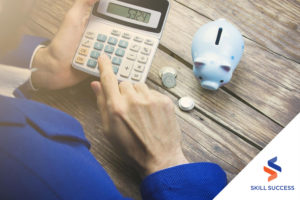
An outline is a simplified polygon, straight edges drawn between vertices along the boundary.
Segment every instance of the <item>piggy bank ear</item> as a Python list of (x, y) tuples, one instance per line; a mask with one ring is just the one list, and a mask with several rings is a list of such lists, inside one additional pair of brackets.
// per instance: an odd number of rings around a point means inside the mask
[(229, 72), (231, 69), (231, 67), (226, 65), (222, 65), (221, 68), (227, 72)]
[(205, 63), (201, 62), (197, 62), (197, 60), (194, 64), (197, 69), (199, 69), (205, 65)]

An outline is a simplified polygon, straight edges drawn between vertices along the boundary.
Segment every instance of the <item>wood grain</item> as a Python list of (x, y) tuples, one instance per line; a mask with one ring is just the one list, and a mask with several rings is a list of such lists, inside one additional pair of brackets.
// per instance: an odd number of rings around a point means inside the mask
[(207, 0), (175, 0), (196, 11), (204, 16), (214, 20), (221, 18), (226, 18), (238, 26), (246, 37), (277, 53), (300, 63), (300, 2), (297, 0), (215, 0), (211, 1)]
[[(300, 112), (300, 65), (292, 61), (270, 52), (249, 39), (245, 38), (245, 51), (241, 62), (235, 72), (232, 80), (229, 84), (225, 86), (225, 90), (229, 92), (250, 106), (261, 112), (284, 127), (296, 114)], [(200, 26), (210, 21), (206, 18), (172, 0), (172, 6), (161, 43), (164, 46), (181, 58), (192, 65), (191, 50), (193, 35)]]

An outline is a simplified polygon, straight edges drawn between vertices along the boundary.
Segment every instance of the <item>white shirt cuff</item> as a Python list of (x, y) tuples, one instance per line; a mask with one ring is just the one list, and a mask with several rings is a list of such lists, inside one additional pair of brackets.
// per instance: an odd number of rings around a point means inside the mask
[[(35, 68), (32, 68), (33, 61), (35, 56), (39, 49), (40, 50), (41, 48), (45, 48), (47, 46), (43, 45), (38, 45), (40, 46), (37, 46), (33, 53), (31, 58), (30, 63), (29, 69), (31, 70), (31, 73), (36, 71), (39, 69)], [(30, 75), (29, 83), (31, 87), (32, 90), (34, 91), (38, 91), (39, 89), (34, 87), (31, 79), (31, 77)]]

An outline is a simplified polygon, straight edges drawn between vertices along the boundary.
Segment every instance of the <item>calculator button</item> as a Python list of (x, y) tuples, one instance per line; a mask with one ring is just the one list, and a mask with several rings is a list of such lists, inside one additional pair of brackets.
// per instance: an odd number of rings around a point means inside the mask
[(149, 55), (151, 53), (151, 49), (147, 47), (143, 47), (141, 53), (145, 55)]
[(100, 55), (101, 54), (97, 51), (92, 51), (90, 56), (92, 57), (90, 58), (98, 59), (98, 58)]
[(112, 30), (111, 34), (115, 36), (120, 36), (121, 32), (117, 30)]
[(122, 49), (118, 48), (115, 53), (117, 56), (123, 57), (125, 53), (126, 52)]
[(134, 72), (132, 75), (131, 79), (136, 81), (140, 81), (142, 77), (142, 74), (137, 72)]
[(89, 48), (92, 46), (92, 41), (88, 39), (84, 39), (82, 43), (82, 46)]
[(145, 44), (150, 45), (152, 46), (154, 43), (152, 40), (148, 39), (146, 39)]
[(85, 58), (80, 56), (77, 56), (75, 60), (76, 63), (80, 64), (84, 64), (85, 60)]
[(131, 35), (129, 33), (125, 33), (121, 36), (126, 39), (131, 39)]
[(87, 67), (88, 66), (92, 68), (95, 68), (97, 64), (97, 61), (92, 59), (89, 59), (87, 63)]
[(112, 45), (116, 45), (118, 41), (118, 39), (113, 37), (110, 37), (108, 41), (108, 43)]
[(115, 65), (111, 66), (113, 67), (113, 70), (115, 74), (117, 74), (119, 70), (119, 66)]
[(136, 63), (135, 67), (134, 68), (135, 70), (139, 72), (143, 72), (145, 68), (145, 65), (144, 64)]
[(88, 54), (88, 50), (89, 52), (88, 48), (83, 48), (82, 46), (79, 50), (79, 54), (85, 56), (89, 55)]
[(135, 52), (139, 52), (139, 51), (141, 47), (138, 45), (137, 44), (133, 44), (130, 48), (130, 50), (131, 50)]
[(136, 60), (137, 56), (137, 54), (135, 53), (129, 52), (127, 55), (127, 59), (134, 61)]
[(94, 39), (96, 35), (94, 32), (88, 31), (87, 33), (86, 31), (85, 37), (90, 39)]
[(122, 59), (118, 57), (114, 57), (112, 60), (112, 64), (116, 65), (120, 65), (122, 61)]
[(97, 39), (98, 41), (105, 42), (107, 40), (107, 36), (102, 34), (98, 34)]
[(103, 43), (97, 42), (94, 44), (94, 49), (101, 51), (103, 49), (104, 45)]
[(120, 40), (119, 45), (119, 47), (124, 48), (126, 49), (128, 46), (128, 42), (123, 40)]
[(108, 44), (105, 48), (105, 52), (108, 53), (112, 54), (114, 51), (114, 47), (109, 45)]
[(111, 61), (112, 56), (108, 54), (106, 54)]
[(122, 66), (120, 70), (120, 75), (123, 77), (128, 78), (130, 75), (130, 73), (133, 67), (134, 63), (135, 62), (129, 61), (125, 61)]
[(138, 59), (138, 62), (141, 63), (146, 64), (148, 60), (148, 57), (141, 55), (140, 55)]
[(136, 36), (135, 38), (134, 36), (134, 41), (139, 42), (139, 43), (143, 42), (143, 38), (142, 38), (138, 36)]

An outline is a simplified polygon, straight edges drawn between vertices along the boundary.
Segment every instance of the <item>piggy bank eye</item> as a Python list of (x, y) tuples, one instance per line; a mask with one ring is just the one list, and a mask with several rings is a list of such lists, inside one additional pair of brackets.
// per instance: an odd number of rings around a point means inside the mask
[(230, 66), (222, 65), (221, 68), (227, 72), (228, 72), (232, 69), (231, 68)]
[(204, 66), (205, 64), (206, 63), (196, 62), (194, 63), (196, 68), (200, 68)]

